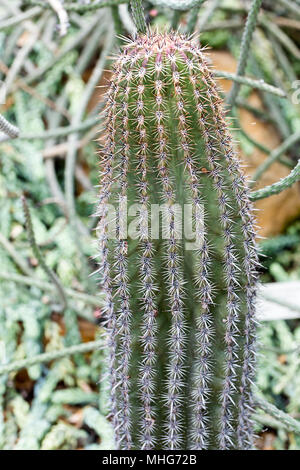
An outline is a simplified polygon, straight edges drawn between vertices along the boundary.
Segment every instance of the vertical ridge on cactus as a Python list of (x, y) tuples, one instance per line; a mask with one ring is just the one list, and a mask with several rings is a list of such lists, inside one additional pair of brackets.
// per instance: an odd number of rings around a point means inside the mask
[(139, 155), (139, 167), (140, 172), (139, 189), (139, 201), (141, 206), (140, 221), (140, 226), (142, 245), (142, 251), (140, 263), (140, 267), (142, 290), (144, 292), (143, 307), (142, 337), (143, 349), (142, 363), (140, 369), (140, 380), (142, 408), (142, 425), (141, 448), (146, 450), (151, 449), (155, 441), (153, 434), (154, 427), (153, 425), (155, 417), (153, 409), (155, 398), (153, 393), (154, 385), (154, 367), (156, 360), (156, 337), (157, 333), (156, 314), (157, 310), (156, 303), (156, 290), (154, 282), (154, 272), (152, 256), (153, 252), (152, 244), (148, 237), (148, 219), (149, 201), (147, 175), (147, 141), (146, 130), (143, 119), (143, 96), (144, 88), (143, 79), (144, 75), (141, 74), (138, 90), (136, 108), (138, 113), (137, 118), (140, 134), (140, 141), (141, 147)]
[[(103, 288), (107, 296), (106, 318), (110, 353), (109, 360), (111, 396), (111, 415), (117, 446), (122, 449), (247, 449), (253, 446), (252, 414), (253, 410), (252, 387), (255, 371), (255, 298), (257, 278), (257, 262), (254, 221), (245, 178), (239, 166), (216, 85), (202, 50), (190, 39), (177, 33), (161, 34), (149, 32), (128, 43), (116, 61), (107, 97), (105, 131), (105, 139), (101, 155), (101, 178), (98, 215), (100, 262), (99, 271)], [(116, 228), (116, 238), (110, 237), (111, 218)], [(192, 244), (187, 229), (191, 227), (197, 243)], [(122, 216), (128, 207), (128, 220), (124, 228)], [(153, 228), (153, 222), (162, 222), (162, 227)]]

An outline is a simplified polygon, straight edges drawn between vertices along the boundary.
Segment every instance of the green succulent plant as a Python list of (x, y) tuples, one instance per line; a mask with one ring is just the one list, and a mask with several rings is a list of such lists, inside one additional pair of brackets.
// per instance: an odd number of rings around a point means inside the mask
[[(257, 276), (257, 257), (253, 211), (249, 201), (246, 181), (235, 152), (219, 94), (205, 55), (193, 40), (177, 33), (160, 34), (148, 32), (129, 42), (116, 60), (106, 102), (105, 140), (101, 155), (100, 193), (98, 211), (99, 271), (106, 296), (106, 314), (108, 335), (111, 413), (117, 447), (124, 449), (247, 449), (253, 447), (253, 413), (252, 383), (255, 372), (255, 340), (256, 334), (255, 303)], [(191, 250), (188, 238), (178, 231), (178, 219), (185, 229), (190, 221), (196, 242)], [(152, 212), (158, 206), (164, 215), (164, 228), (153, 234), (153, 218), (157, 223), (160, 216)], [(126, 204), (129, 209), (125, 227), (123, 219)], [(111, 236), (111, 222), (115, 224), (115, 237)], [(129, 236), (133, 225), (138, 236)], [(186, 218), (187, 206), (193, 209)], [(131, 212), (134, 203), (139, 208)]]

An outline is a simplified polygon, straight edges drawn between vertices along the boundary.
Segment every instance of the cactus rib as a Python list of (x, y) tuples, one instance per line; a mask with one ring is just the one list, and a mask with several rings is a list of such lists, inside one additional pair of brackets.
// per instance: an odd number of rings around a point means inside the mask
[(156, 351), (156, 340), (157, 328), (156, 315), (157, 311), (156, 300), (156, 287), (154, 283), (154, 270), (152, 257), (153, 253), (153, 247), (151, 241), (148, 240), (148, 227), (149, 191), (147, 179), (147, 140), (146, 129), (144, 125), (144, 109), (143, 96), (144, 88), (143, 79), (144, 75), (141, 73), (138, 89), (138, 98), (136, 103), (137, 115), (140, 137), (140, 151), (138, 159), (139, 160), (140, 180), (138, 185), (139, 189), (139, 200), (141, 207), (140, 218), (141, 240), (141, 250), (142, 252), (140, 262), (141, 284), (141, 289), (144, 295), (142, 301), (144, 312), (142, 330), (141, 328), (142, 336), (143, 351), (142, 362), (140, 366), (140, 381), (142, 405), (142, 423), (141, 446), (142, 450), (147, 450), (152, 449), (155, 443), (154, 428), (155, 416), (154, 405), (155, 399), (154, 395), (155, 385), (154, 379), (155, 375)]

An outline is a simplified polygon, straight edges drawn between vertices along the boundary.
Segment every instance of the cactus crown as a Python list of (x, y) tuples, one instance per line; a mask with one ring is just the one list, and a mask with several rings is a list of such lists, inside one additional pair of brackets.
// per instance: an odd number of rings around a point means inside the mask
[[(117, 445), (121, 448), (215, 449), (248, 448), (253, 444), (251, 387), (255, 364), (255, 294), (257, 256), (254, 238), (254, 224), (245, 179), (235, 155), (217, 88), (202, 50), (190, 39), (177, 33), (163, 34), (148, 33), (127, 44), (115, 63), (113, 76), (107, 96), (105, 138), (101, 160), (102, 167), (98, 214), (100, 219), (99, 226), (100, 272), (107, 299), (106, 313), (109, 342), (109, 363), (111, 411)], [(190, 204), (193, 208), (192, 223), (195, 237), (202, 242), (191, 251), (179, 235), (176, 224), (178, 205), (182, 209)], [(137, 239), (122, 235), (121, 206), (125, 199), (129, 206), (138, 202)], [(156, 204), (163, 204), (167, 217), (167, 236), (160, 230), (157, 238), (149, 231), (150, 209)], [(116, 240), (109, 237), (109, 202), (116, 204)]]

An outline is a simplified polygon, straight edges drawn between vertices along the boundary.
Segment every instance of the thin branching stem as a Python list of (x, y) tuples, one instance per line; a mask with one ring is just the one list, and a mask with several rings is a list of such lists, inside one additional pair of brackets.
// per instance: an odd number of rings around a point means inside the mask
[(61, 1), (62, 0), (48, 0), (49, 3), (53, 10), (56, 14), (58, 18), (59, 22), (59, 26), (60, 36), (65, 36), (67, 33), (69, 25), (69, 19), (68, 14), (65, 9)]
[[(72, 121), (72, 126), (78, 126), (84, 114), (93, 92), (101, 77), (107, 60), (107, 55), (112, 49), (114, 42), (114, 36), (112, 32), (111, 26), (107, 33), (106, 42), (84, 91), (80, 104)], [(69, 149), (66, 157), (65, 176), (65, 186), (66, 200), (69, 212), (71, 223), (75, 221), (76, 216), (74, 186), (74, 179), (76, 160), (76, 146), (78, 139), (77, 133), (73, 133), (68, 139)]]
[(272, 195), (277, 194), (292, 186), (296, 182), (300, 181), (300, 159), (294, 169), (290, 173), (289, 175), (277, 182), (271, 185), (265, 187), (256, 191), (252, 192), (250, 197), (252, 201), (256, 201), (261, 199), (266, 198)]
[(19, 24), (34, 17), (39, 15), (42, 11), (41, 7), (36, 6), (35, 7), (31, 9), (14, 16), (4, 20), (0, 23), (0, 31), (10, 28)]
[(203, 0), (152, 0), (151, 3), (158, 6), (163, 7), (171, 8), (172, 9), (184, 11), (189, 10), (192, 8), (201, 4)]
[[(262, 2), (262, 0), (253, 0), (251, 6), (247, 19), (242, 39), (240, 56), (239, 58), (237, 70), (237, 75), (240, 76), (244, 75), (246, 68), (250, 47), (251, 40), (257, 23), (258, 15)], [(235, 82), (232, 87), (228, 95), (227, 100), (228, 107), (231, 108), (235, 105), (235, 102), (241, 85), (237, 82)]]
[[(52, 283), (45, 281), (32, 277), (32, 273), (30, 271), (29, 275), (25, 276), (12, 272), (4, 272), (0, 271), (0, 278), (4, 281), (13, 282), (29, 286), (29, 287), (34, 286), (46, 292), (52, 293), (57, 289)], [(86, 305), (90, 305), (96, 307), (100, 307), (104, 305), (103, 295), (102, 293), (98, 296), (89, 295), (83, 292), (76, 291), (73, 289), (65, 288), (66, 295), (75, 300), (80, 302), (84, 302)], [(84, 315), (84, 312), (80, 315), (91, 320), (92, 318), (88, 315)]]
[(203, 13), (199, 19), (197, 26), (197, 32), (199, 32), (203, 31), (205, 27), (209, 22), (215, 11), (219, 6), (221, 0), (211, 0), (207, 5)]
[(121, 20), (118, 6), (112, 6), (111, 9), (111, 13), (113, 20), (115, 33), (118, 39), (119, 42), (121, 40), (119, 39), (124, 33), (123, 25)]
[(15, 249), (12, 243), (0, 232), (0, 244), (7, 252), (14, 262), (17, 267), (25, 274), (30, 276), (32, 274), (31, 270), (24, 259), (23, 258)]
[(266, 15), (262, 15), (260, 22), (274, 38), (276, 38), (283, 47), (293, 55), (296, 59), (300, 60), (300, 51), (295, 42), (291, 39), (289, 35), (284, 32), (279, 26)]
[(34, 231), (33, 229), (31, 217), (28, 205), (25, 197), (23, 194), (22, 199), (22, 204), (25, 217), (26, 227), (28, 234), (28, 238), (32, 249), (41, 267), (44, 271), (50, 280), (55, 286), (57, 290), (59, 297), (61, 301), (62, 310), (65, 310), (67, 305), (67, 301), (63, 286), (57, 276), (49, 267), (45, 262), (44, 258), (36, 242)]
[(256, 395), (254, 401), (255, 401), (255, 405), (266, 413), (278, 420), (288, 431), (297, 432), (295, 433), (300, 434), (300, 422), (296, 420), (292, 417), (264, 399)]
[(267, 92), (281, 97), (286, 97), (286, 92), (277, 87), (275, 87), (266, 83), (262, 80), (256, 80), (249, 77), (239, 75), (223, 71), (214, 70), (215, 77), (231, 80), (240, 85), (246, 85), (252, 88)]
[(279, 160), (280, 157), (287, 151), (296, 143), (300, 140), (300, 132), (297, 131), (286, 139), (283, 143), (271, 152), (271, 153), (257, 169), (252, 177), (252, 182), (251, 186), (254, 186), (255, 182), (257, 182), (273, 163)]
[(194, 7), (189, 13), (188, 15), (187, 22), (186, 30), (187, 34), (190, 34), (194, 32), (195, 28), (198, 18), (199, 11), (199, 7)]
[(99, 338), (99, 340), (93, 341), (72, 346), (48, 353), (44, 353), (37, 355), (21, 360), (16, 361), (0, 366), (0, 376), (6, 374), (30, 367), (33, 365), (51, 362), (55, 360), (80, 353), (85, 353), (93, 351), (104, 347), (104, 340)]
[[(78, 124), (74, 125), (59, 127), (40, 133), (41, 134), (35, 133), (20, 133), (15, 139), (22, 140), (46, 140), (54, 138), (64, 137), (69, 135), (73, 133), (78, 133), (89, 129), (99, 123), (99, 116), (94, 116), (88, 118), (84, 121)], [(1, 142), (5, 142), (4, 138)]]
[(142, 0), (132, 0), (130, 1), (132, 12), (133, 17), (138, 33), (140, 33), (145, 34), (147, 29), (146, 22), (145, 18), (142, 4)]
[(182, 14), (179, 10), (175, 10), (172, 15), (171, 22), (171, 29), (173, 30), (177, 30), (178, 28), (179, 22), (180, 24), (181, 14)]
[[(42, 66), (36, 69), (31, 75), (27, 77), (25, 81), (26, 85), (34, 83), (40, 79), (56, 64), (77, 47), (86, 39), (93, 29), (99, 22), (99, 16), (94, 15), (96, 16), (90, 20), (75, 36), (72, 40), (71, 40), (60, 50), (58, 54), (53, 57), (50, 61), (48, 61)], [(98, 27), (101, 28), (101, 26)]]
[(298, 4), (298, 6), (291, 1), (293, 0), (278, 0), (279, 5), (280, 4), (288, 10), (290, 14), (299, 18), (300, 18), (300, 9)]

